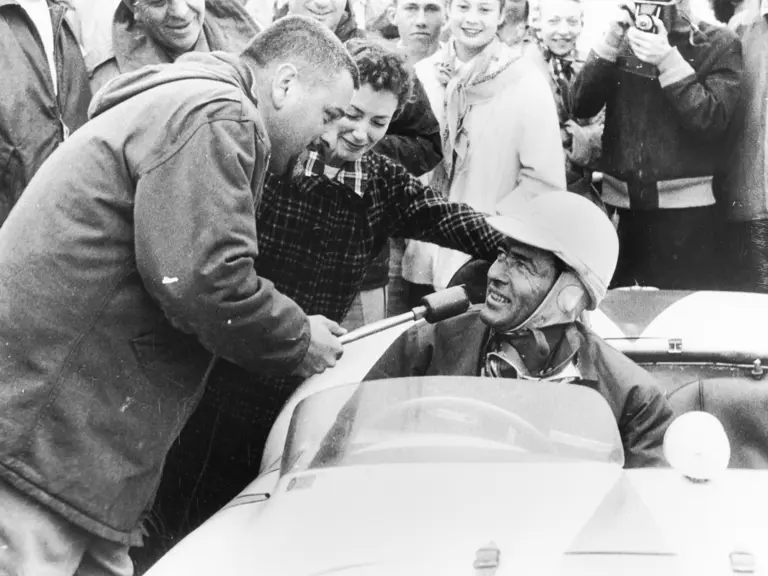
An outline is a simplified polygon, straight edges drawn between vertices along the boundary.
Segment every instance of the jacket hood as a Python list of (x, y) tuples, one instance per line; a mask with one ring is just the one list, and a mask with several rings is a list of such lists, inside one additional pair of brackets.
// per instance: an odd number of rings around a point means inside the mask
[(93, 99), (89, 108), (89, 118), (92, 118), (137, 95), (158, 86), (182, 80), (195, 79), (206, 79), (218, 81), (238, 86), (257, 102), (250, 87), (254, 84), (255, 79), (250, 69), (241, 64), (237, 56), (220, 52), (207, 54), (195, 53), (185, 54), (174, 63), (148, 66), (136, 71), (116, 77), (103, 86)]

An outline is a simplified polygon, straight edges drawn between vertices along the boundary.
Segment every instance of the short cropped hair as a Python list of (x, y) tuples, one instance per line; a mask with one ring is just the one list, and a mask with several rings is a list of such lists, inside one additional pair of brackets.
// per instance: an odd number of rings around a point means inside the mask
[(359, 89), (359, 75), (356, 65), (339, 39), (326, 27), (320, 23), (305, 16), (290, 15), (276, 21), (255, 36), (240, 55), (254, 61), (261, 67), (267, 67), (275, 63), (290, 62), (314, 81), (333, 81), (339, 72), (346, 69), (352, 77), (355, 89)]
[(414, 85), (413, 75), (406, 63), (404, 57), (386, 47), (382, 43), (368, 39), (350, 39), (345, 45), (358, 69), (360, 77), (360, 85), (370, 85), (375, 92), (387, 91), (393, 93), (398, 101), (395, 116), (399, 115), (406, 104), (410, 101)]

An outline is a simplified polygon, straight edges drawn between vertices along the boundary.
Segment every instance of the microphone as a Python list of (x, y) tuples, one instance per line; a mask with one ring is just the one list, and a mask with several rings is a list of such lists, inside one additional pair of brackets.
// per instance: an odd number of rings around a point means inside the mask
[(368, 336), (408, 322), (424, 319), (430, 323), (435, 323), (461, 314), (467, 311), (470, 305), (470, 300), (463, 285), (458, 285), (426, 296), (421, 299), (421, 304), (406, 313), (379, 321), (362, 327), (339, 337), (339, 341), (343, 344), (347, 344)]

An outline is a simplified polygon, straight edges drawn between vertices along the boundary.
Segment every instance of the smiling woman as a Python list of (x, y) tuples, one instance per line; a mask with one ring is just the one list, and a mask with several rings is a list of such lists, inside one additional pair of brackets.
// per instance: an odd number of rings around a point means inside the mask
[(493, 40), (504, 17), (502, 0), (453, 0), (450, 5), (449, 14), (449, 25), (454, 38), (457, 57), (464, 62), (479, 54)]
[(354, 39), (346, 43), (349, 52), (355, 60), (361, 75), (361, 87), (355, 95), (345, 115), (338, 124), (338, 131), (327, 134), (322, 140), (322, 155), (327, 167), (341, 167), (344, 163), (357, 161), (377, 144), (386, 134), (392, 120), (403, 108), (411, 95), (412, 81), (400, 57), (369, 41)]

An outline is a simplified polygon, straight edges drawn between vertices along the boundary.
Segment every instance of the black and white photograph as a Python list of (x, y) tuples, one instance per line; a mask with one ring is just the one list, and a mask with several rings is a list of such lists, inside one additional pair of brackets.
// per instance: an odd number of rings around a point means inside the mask
[(768, 54), (768, 0), (0, 0), (0, 576), (768, 576)]

